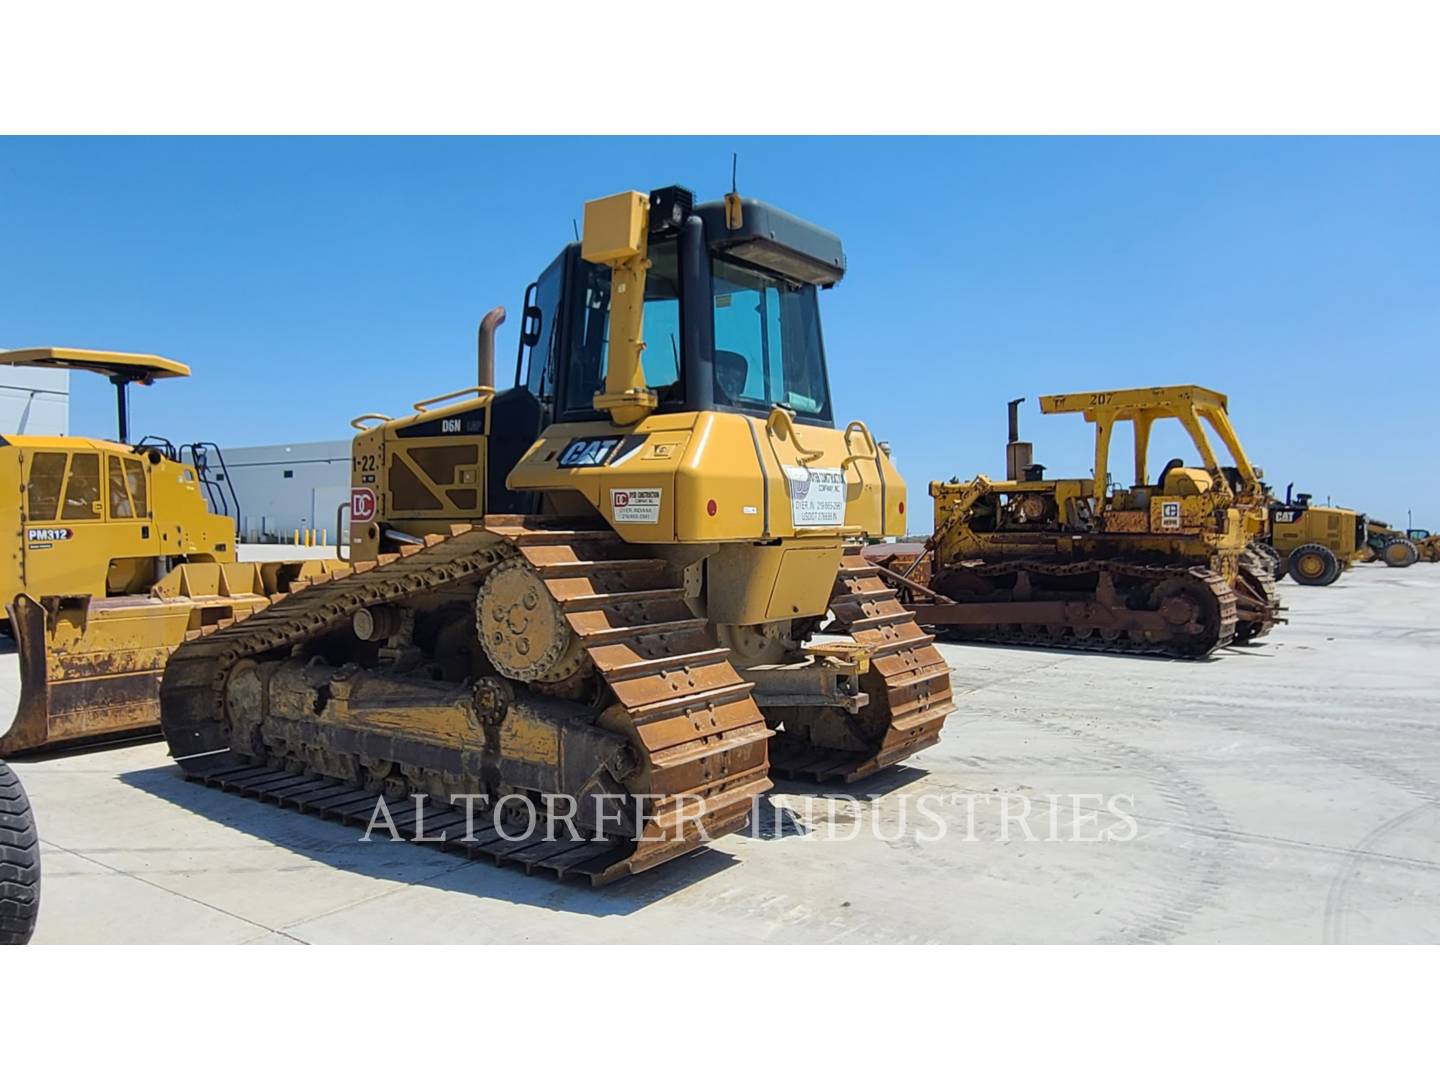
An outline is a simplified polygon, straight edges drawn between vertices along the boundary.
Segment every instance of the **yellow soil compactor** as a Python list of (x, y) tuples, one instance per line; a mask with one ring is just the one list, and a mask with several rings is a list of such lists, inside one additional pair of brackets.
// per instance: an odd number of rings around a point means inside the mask
[[(117, 388), (118, 439), (12, 434), (0, 436), (0, 531), (13, 539), (0, 564), (0, 601), (6, 605), (9, 631), (21, 642), (26, 687), (13, 725), (0, 735), (0, 755), (141, 735), (159, 730), (154, 700), (164, 659), (189, 629), (249, 610), (304, 568), (237, 566), (235, 548), (234, 491), (223, 478), (223, 460), (214, 444), (194, 443), (179, 447), (154, 436), (130, 443), (128, 387), (189, 375), (186, 365), (159, 356), (64, 348), (0, 351), (0, 365), (83, 371), (105, 375)], [(167, 597), (186, 598), (181, 606), (161, 603)]]
[[(1096, 429), (1093, 478), (1046, 480), (1043, 466), (1033, 464), (1031, 445), (1018, 439), (1017, 401), (1011, 402), (1006, 481), (932, 482), (936, 527), (924, 549), (934, 562), (928, 582), (916, 581), (907, 570), (882, 569), (922, 625), (937, 627), (964, 639), (1194, 658), (1265, 635), (1281, 617), (1270, 561), (1251, 545), (1263, 488), (1230, 423), (1225, 396), (1193, 385), (1041, 397), (1041, 411), (1047, 415), (1081, 413)], [(1172, 459), (1152, 482), (1147, 461), (1151, 429), (1157, 420), (1177, 420), (1193, 442), (1203, 466), (1194, 468)], [(1131, 487), (1108, 485), (1110, 445), (1117, 425), (1133, 427), (1134, 479)], [(1217, 459), (1206, 428), (1224, 444), (1235, 464), (1226, 467)]]
[[(936, 743), (952, 702), (946, 662), (857, 549), (866, 537), (904, 532), (906, 486), (863, 421), (835, 425), (820, 330), (818, 293), (844, 275), (840, 239), (771, 205), (737, 197), (698, 206), (684, 188), (621, 194), (586, 204), (582, 242), (566, 247), (526, 291), (514, 388), (495, 392), (493, 338), (503, 310), (481, 322), (477, 385), (415, 404), (404, 418), (372, 414), (355, 419), (349, 565), (296, 581), (252, 613), (194, 629), (165, 666), (159, 712), (172, 753), (192, 778), (311, 812), (369, 821), (378, 796), (478, 797), (499, 811), (457, 845), (467, 852), (601, 883), (648, 868), (742, 825), (773, 772), (830, 783), (858, 780)], [(459, 807), (424, 820), (427, 833), (460, 822)], [(420, 801), (394, 821), (402, 830), (424, 812)], [(547, 827), (508, 832), (517, 817)]]

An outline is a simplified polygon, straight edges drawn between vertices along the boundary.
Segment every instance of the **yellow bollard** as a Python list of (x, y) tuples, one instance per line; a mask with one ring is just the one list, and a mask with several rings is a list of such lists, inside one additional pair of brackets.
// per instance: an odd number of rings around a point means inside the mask
[(328, 546), (328, 528), (322, 528), (321, 530), (320, 543), (320, 547)]
[(294, 538), (293, 540), (294, 544), (298, 546), (300, 542), (300, 531), (297, 527), (294, 532)]

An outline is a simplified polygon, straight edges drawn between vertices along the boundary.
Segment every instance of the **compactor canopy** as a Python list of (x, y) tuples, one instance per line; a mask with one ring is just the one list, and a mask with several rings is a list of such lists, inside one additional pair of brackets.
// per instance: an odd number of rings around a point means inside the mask
[(191, 373), (188, 365), (157, 355), (58, 347), (41, 347), (0, 351), (0, 365), (86, 371), (104, 375), (116, 386), (117, 402), (118, 440), (123, 443), (129, 443), (128, 388), (131, 383), (150, 385), (158, 378), (186, 377)]

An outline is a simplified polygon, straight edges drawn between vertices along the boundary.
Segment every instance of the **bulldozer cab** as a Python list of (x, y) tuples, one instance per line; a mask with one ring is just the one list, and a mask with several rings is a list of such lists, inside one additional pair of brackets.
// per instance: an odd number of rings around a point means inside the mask
[(414, 415), (394, 420), (379, 413), (356, 419), (351, 510), (352, 553), (391, 551), (439, 522), (470, 521), (488, 514), (546, 513), (601, 516), (636, 540), (656, 542), (777, 537), (805, 528), (846, 529), (882, 536), (903, 531), (904, 486), (881, 446), (858, 420), (836, 432), (820, 324), (818, 293), (842, 280), (845, 264), (840, 238), (767, 203), (735, 197), (697, 205), (684, 188), (665, 188), (648, 194), (629, 192), (587, 203), (583, 240), (566, 246), (525, 291), (513, 388), (494, 391), (493, 340), (482, 331), (476, 386), (446, 398), (417, 402)]
[[(1104, 531), (1165, 533), (1261, 531), (1264, 516), (1259, 510), (1264, 490), (1259, 471), (1252, 466), (1230, 422), (1226, 395), (1195, 385), (1042, 396), (1041, 409), (1044, 414), (1080, 413), (1095, 426), (1095, 452), (1092, 479), (1085, 489), (1093, 512)], [(1156, 421), (1175, 420), (1188, 437), (1198, 457), (1198, 465), (1174, 457), (1152, 477), (1149, 454)], [(1110, 453), (1115, 430), (1124, 423), (1132, 428), (1133, 476), (1130, 487), (1110, 484)], [(1212, 434), (1230, 455), (1232, 465), (1223, 464), (1216, 452)], [(1232, 505), (1242, 508), (1237, 515), (1230, 512)]]
[[(655, 396), (654, 413), (721, 410), (766, 417), (777, 404), (806, 424), (833, 425), (816, 291), (836, 284), (844, 274), (844, 255), (838, 237), (757, 200), (741, 200), (741, 221), (732, 229), (722, 202), (689, 206), (689, 192), (672, 188), (652, 193), (641, 322), (644, 346), (640, 363), (641, 386)], [(515, 385), (539, 401), (549, 421), (573, 422), (605, 418), (601, 403), (611, 379), (611, 331), (616, 268), (608, 250), (587, 253), (585, 242), (569, 245), (529, 289)], [(587, 230), (600, 229), (587, 216)]]
[(0, 352), (0, 365), (87, 371), (105, 376), (116, 386), (119, 440), (13, 434), (0, 436), (0, 488), (12, 495), (0, 501), (4, 532), (16, 538), (0, 567), (0, 597), (6, 605), (19, 593), (105, 597), (147, 591), (177, 561), (234, 562), (235, 523), (212, 511), (205, 498), (203, 470), (167, 443), (168, 455), (159, 445), (130, 445), (127, 387), (190, 374), (187, 366), (160, 356), (65, 348), (38, 348)]

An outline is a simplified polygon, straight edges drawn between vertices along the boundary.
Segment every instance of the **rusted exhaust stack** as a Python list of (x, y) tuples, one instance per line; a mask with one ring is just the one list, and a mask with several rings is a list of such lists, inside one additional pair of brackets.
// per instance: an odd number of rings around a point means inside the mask
[(507, 311), (502, 307), (496, 307), (487, 313), (480, 322), (477, 334), (477, 385), (491, 388), (495, 387), (495, 334), (501, 324), (505, 321)]
[(1006, 448), (1006, 480), (1015, 481), (1025, 479), (1027, 470), (1031, 467), (1033, 460), (1033, 444), (1019, 441), (1019, 425), (1018, 414), (1019, 406), (1026, 398), (1011, 400), (1008, 404), (1008, 417), (1009, 423), (1008, 440)]

